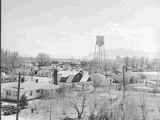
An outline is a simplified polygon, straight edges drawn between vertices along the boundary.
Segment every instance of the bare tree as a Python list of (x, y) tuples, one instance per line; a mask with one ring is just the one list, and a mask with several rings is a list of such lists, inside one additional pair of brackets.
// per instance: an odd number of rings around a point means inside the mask
[(43, 53), (39, 53), (36, 58), (39, 65), (40, 66), (46, 65), (50, 62), (50, 58), (47, 54)]
[(152, 92), (155, 97), (156, 93), (160, 92), (159, 91), (158, 86), (156, 85), (154, 85), (152, 89)]
[(9, 71), (13, 71), (15, 67), (19, 64), (20, 64), (21, 60), (20, 62), (20, 57), (17, 52), (12, 52), (8, 50), (3, 50), (2, 48), (1, 53), (1, 66), (2, 66), (9, 70)]
[(76, 97), (71, 99), (70, 102), (71, 107), (74, 109), (77, 114), (77, 116), (78, 120), (82, 120), (83, 116), (84, 118), (84, 113), (85, 109), (87, 106), (86, 101), (87, 103), (87, 99), (85, 95), (80, 95), (76, 96)]
[(118, 112), (121, 110), (118, 111), (118, 105), (117, 103), (116, 105), (117, 101), (113, 101), (113, 99), (106, 97), (101, 97), (103, 98), (95, 99), (93, 103), (94, 104), (91, 104), (89, 117), (87, 118), (90, 120), (119, 120), (115, 118), (117, 117), (116, 116), (118, 117), (116, 118), (120, 118), (120, 117)]
[(158, 105), (158, 109), (159, 115), (160, 117), (160, 105)]
[(61, 106), (62, 104), (62, 114), (65, 115), (66, 114), (64, 104), (65, 106), (65, 99), (67, 95), (67, 88), (64, 87), (66, 86), (64, 86), (60, 87), (60, 88), (56, 90), (56, 98), (57, 102), (59, 102)]
[(140, 98), (140, 105), (139, 106), (141, 110), (142, 116), (142, 120), (147, 120), (147, 115), (148, 111), (147, 113), (147, 108), (144, 94), (142, 94)]

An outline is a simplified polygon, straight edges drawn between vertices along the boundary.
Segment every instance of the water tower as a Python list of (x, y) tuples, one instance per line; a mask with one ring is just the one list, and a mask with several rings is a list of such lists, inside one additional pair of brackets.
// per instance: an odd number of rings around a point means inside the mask
[(104, 40), (104, 36), (100, 35), (96, 36), (96, 41), (94, 53), (93, 59), (97, 66), (97, 68), (95, 68), (99, 71), (97, 72), (104, 72), (105, 58), (105, 47)]

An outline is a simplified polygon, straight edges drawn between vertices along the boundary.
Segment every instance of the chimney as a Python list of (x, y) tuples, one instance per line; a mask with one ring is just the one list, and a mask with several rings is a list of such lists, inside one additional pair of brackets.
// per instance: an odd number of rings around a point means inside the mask
[(58, 73), (57, 69), (54, 69), (54, 72), (52, 74), (52, 80), (53, 84), (57, 85), (58, 84), (57, 77), (57, 71)]
[(38, 83), (38, 79), (37, 78), (35, 82)]
[(21, 78), (21, 83), (24, 83), (24, 77)]

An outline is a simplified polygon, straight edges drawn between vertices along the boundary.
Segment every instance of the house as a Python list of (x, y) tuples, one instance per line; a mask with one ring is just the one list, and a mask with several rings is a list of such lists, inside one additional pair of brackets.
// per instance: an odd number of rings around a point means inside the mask
[[(20, 88), (20, 98), (23, 94), (24, 95), (27, 97), (27, 100), (30, 100), (42, 97), (43, 96), (50, 91), (52, 91), (52, 94), (54, 90), (55, 91), (58, 86), (56, 86), (52, 84), (46, 83), (47, 82), (38, 83), (31, 81), (26, 81), (28, 82), (21, 83)], [(17, 100), (17, 90), (18, 92), (17, 86), (17, 82), (12, 83), (2, 84), (2, 89), (1, 94), (2, 100), (6, 100), (15, 101)]]
[(6, 74), (3, 72), (1, 72), (1, 81), (2, 83), (15, 82), (17, 79), (16, 80), (17, 76), (13, 74)]

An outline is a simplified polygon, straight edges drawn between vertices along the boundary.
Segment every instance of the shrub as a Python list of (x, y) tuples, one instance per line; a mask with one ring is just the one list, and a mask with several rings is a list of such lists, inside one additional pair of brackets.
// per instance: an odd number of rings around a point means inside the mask
[(28, 103), (27, 98), (24, 94), (21, 96), (20, 102), (20, 106), (22, 109), (26, 107), (27, 105), (28, 107)]

